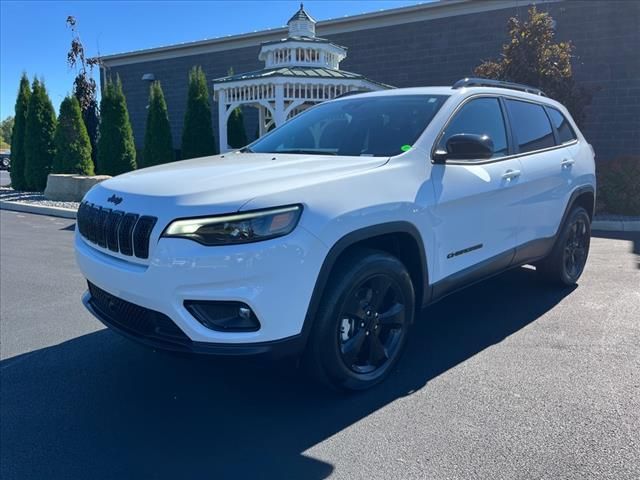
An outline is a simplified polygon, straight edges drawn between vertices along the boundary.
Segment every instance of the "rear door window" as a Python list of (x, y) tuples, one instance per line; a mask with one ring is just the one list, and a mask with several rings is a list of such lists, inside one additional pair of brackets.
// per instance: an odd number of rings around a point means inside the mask
[(574, 131), (569, 122), (566, 118), (561, 112), (556, 109), (551, 107), (547, 107), (547, 111), (552, 122), (558, 133), (559, 138), (559, 142), (562, 144), (570, 142), (577, 139), (577, 137)]
[(506, 99), (506, 103), (509, 114), (512, 131), (519, 149), (519, 153), (525, 153), (555, 146), (555, 141), (552, 128), (548, 117), (543, 107), (538, 104), (510, 99)]

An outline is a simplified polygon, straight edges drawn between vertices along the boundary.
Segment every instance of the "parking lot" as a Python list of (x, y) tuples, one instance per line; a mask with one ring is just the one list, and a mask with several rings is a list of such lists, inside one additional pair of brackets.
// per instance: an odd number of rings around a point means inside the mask
[(408, 479), (414, 478), (505, 479), (528, 478), (640, 478), (640, 238), (627, 235), (596, 234), (587, 268), (577, 288), (558, 290), (541, 283), (533, 269), (520, 268), (451, 296), (424, 311), (396, 372), (385, 383), (368, 392), (347, 396), (320, 390), (297, 373), (294, 363), (177, 356), (145, 349), (106, 329), (83, 309), (79, 299), (86, 286), (74, 263), (72, 244), (74, 221), (4, 211), (0, 212), (1, 288), (0, 476), (3, 480), (33, 478), (297, 478)]

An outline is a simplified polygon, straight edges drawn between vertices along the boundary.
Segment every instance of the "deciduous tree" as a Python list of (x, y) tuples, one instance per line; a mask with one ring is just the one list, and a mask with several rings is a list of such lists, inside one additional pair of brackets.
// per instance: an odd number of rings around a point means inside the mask
[(538, 11), (535, 6), (529, 9), (527, 20), (522, 20), (515, 16), (508, 20), (509, 40), (503, 47), (500, 60), (488, 60), (476, 67), (474, 73), (481, 77), (527, 84), (541, 89), (550, 97), (556, 99), (568, 108), (576, 122), (581, 123), (584, 119), (586, 106), (590, 103), (591, 95), (585, 88), (577, 87), (574, 80), (571, 60), (575, 48), (571, 42), (555, 42), (554, 20), (549, 13)]
[(99, 58), (87, 58), (77, 28), (77, 22), (74, 16), (69, 16), (66, 21), (67, 25), (72, 31), (72, 38), (71, 47), (67, 55), (67, 62), (69, 67), (75, 69), (77, 73), (74, 83), (74, 94), (80, 105), (83, 120), (85, 124), (90, 141), (92, 152), (92, 158), (94, 165), (97, 160), (97, 146), (99, 123), (99, 112), (97, 98), (97, 85), (92, 75), (93, 71), (93, 67), (99, 64)]
[(12, 133), (15, 121), (15, 117), (9, 116), (0, 122), (0, 140), (7, 143), (11, 143)]

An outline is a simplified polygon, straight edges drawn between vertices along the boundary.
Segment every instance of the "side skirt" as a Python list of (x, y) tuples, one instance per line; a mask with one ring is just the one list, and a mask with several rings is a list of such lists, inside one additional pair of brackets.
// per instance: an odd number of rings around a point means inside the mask
[(432, 296), (429, 304), (434, 303), (447, 296), (463, 289), (514, 268), (540, 260), (548, 255), (553, 247), (556, 237), (547, 238), (535, 240), (504, 252), (442, 279), (432, 285)]

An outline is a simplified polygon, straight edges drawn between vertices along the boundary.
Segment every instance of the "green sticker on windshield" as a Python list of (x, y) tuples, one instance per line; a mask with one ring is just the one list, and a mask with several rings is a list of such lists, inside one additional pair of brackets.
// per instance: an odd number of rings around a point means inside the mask
[(401, 149), (404, 153), (405, 152), (409, 151), (412, 147), (411, 145), (406, 144), (401, 147)]

